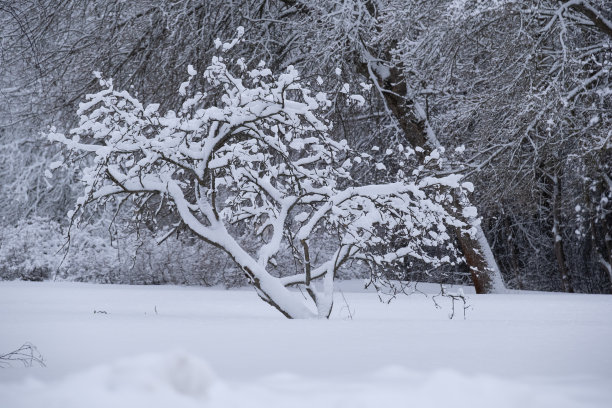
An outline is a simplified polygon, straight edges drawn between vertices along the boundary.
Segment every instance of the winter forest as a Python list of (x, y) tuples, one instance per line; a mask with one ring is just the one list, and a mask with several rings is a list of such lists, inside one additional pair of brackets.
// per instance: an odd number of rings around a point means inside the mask
[[(603, 0), (0, 0), (0, 368), (0, 395), (14, 407), (35, 407), (48, 400), (66, 407), (80, 406), (83, 395), (100, 406), (352, 406), (374, 407), (389, 404), (429, 406), (606, 406), (612, 395), (604, 384), (611, 380), (612, 292), (612, 3)], [(448, 396), (434, 395), (441, 389), (451, 390)], [(65, 375), (80, 372), (81, 382)]]

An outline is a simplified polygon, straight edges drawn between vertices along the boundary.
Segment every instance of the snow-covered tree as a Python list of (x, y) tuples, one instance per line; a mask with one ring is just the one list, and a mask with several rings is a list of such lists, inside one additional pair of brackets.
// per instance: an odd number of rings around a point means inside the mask
[(406, 83), (414, 85), (414, 97), (428, 104), (428, 118), (446, 146), (466, 145), (468, 150), (456, 163), (476, 185), (475, 201), (487, 223), (494, 250), (510, 284), (520, 288), (536, 287), (552, 290), (610, 290), (609, 266), (612, 254), (607, 233), (612, 227), (609, 199), (612, 195), (610, 187), (610, 105), (612, 16), (608, 1), (464, 1), (434, 2), (423, 0), (420, 15), (396, 6), (386, 17), (396, 22), (388, 25), (386, 36), (397, 39), (396, 57), (404, 68)]
[[(177, 91), (187, 98), (179, 110), (160, 113), (158, 104), (144, 105), (128, 92), (115, 90), (113, 82), (96, 73), (103, 90), (88, 96), (79, 108), (80, 124), (66, 135), (53, 131), (48, 138), (64, 145), (74, 159), (83, 163), (82, 176), (85, 191), (70, 216), (75, 220), (83, 214), (87, 206), (129, 201), (136, 220), (157, 221), (163, 231), (184, 227), (201, 239), (223, 250), (244, 272), (260, 297), (289, 318), (329, 317), (333, 304), (333, 283), (339, 268), (353, 260), (371, 265), (375, 279), (384, 275), (385, 267), (413, 258), (435, 266), (454, 262), (456, 255), (448, 230), (461, 230), (466, 234), (474, 234), (474, 227), (459, 220), (472, 215), (475, 209), (453, 201), (454, 190), (472, 189), (470, 183), (460, 183), (461, 176), (453, 174), (438, 178), (429, 176), (420, 167), (410, 173), (398, 172), (394, 182), (382, 184), (359, 184), (351, 174), (352, 166), (372, 159), (370, 154), (353, 152), (345, 140), (333, 140), (328, 133), (332, 125), (322, 118), (331, 104), (326, 94), (313, 92), (292, 66), (276, 76), (262, 63), (249, 70), (243, 59), (224, 58), (223, 52), (232, 48), (240, 39), (227, 43), (216, 42), (219, 52), (202, 74), (204, 88), (193, 86), (198, 73), (191, 65), (188, 70), (189, 78)], [(280, 277), (270, 272), (283, 242), (291, 247), (301, 270), (296, 274)], [(229, 224), (245, 224), (257, 232), (261, 239), (256, 251), (248, 251), (238, 243)], [(309, 240), (324, 235), (337, 246), (330, 258), (318, 262), (311, 256)], [(290, 290), (291, 286), (302, 286), (315, 306), (308, 306), (301, 293)], [(401, 147), (395, 151), (387, 151), (387, 155), (411, 156), (414, 150)], [(362, 103), (360, 95), (341, 94), (350, 103)], [(376, 171), (385, 172), (383, 163), (375, 163)], [(426, 161), (435, 163), (439, 155), (433, 154)]]

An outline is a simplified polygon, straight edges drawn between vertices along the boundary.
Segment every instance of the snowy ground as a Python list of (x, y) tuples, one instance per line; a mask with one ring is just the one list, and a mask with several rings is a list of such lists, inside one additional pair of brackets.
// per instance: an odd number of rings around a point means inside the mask
[(289, 321), (248, 291), (178, 287), (111, 286), (68, 283), (0, 282), (0, 355), (28, 341), (36, 345), (44, 357), (47, 367), (0, 369), (0, 405), (4, 408), (31, 407), (145, 407), (149, 408), (216, 407), (482, 407), (609, 407), (612, 400), (612, 296), (529, 293), (479, 296), (471, 294), (467, 318), (448, 319), (449, 303), (438, 311), (430, 299), (420, 295), (398, 298), (389, 305), (379, 303), (375, 294), (358, 291), (355, 283), (344, 284), (343, 291), (353, 317), (352, 321), (342, 296), (337, 297), (335, 313), (331, 321)]

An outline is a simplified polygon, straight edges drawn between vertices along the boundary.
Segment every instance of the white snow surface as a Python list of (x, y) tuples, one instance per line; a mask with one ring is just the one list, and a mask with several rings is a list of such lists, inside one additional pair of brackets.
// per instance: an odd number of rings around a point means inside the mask
[[(608, 407), (612, 397), (612, 296), (524, 292), (476, 296), (470, 288), (464, 288), (471, 306), (464, 321), (461, 311), (453, 320), (448, 320), (449, 301), (439, 299), (442, 309), (436, 309), (430, 297), (418, 294), (397, 298), (389, 304), (380, 303), (375, 293), (361, 290), (362, 282), (341, 282), (331, 320), (287, 320), (248, 289), (230, 290), (192, 287), (100, 285), (59, 282), (0, 282), (0, 354), (16, 349), (27, 340), (36, 346), (45, 359), (46, 367), (17, 367), (0, 369), (0, 404), (3, 408), (140, 407), (387, 407)], [(419, 285), (424, 293), (436, 293), (436, 285)]]

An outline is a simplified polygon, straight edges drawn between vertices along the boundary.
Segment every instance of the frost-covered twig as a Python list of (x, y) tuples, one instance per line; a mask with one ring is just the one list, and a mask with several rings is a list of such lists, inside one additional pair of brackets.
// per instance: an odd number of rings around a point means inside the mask
[(0, 355), (0, 368), (4, 368), (11, 367), (14, 362), (21, 363), (25, 367), (31, 367), (35, 365), (45, 366), (44, 359), (34, 344), (27, 342), (17, 349), (8, 353)]
[(467, 310), (471, 307), (467, 302), (468, 299), (460, 287), (457, 292), (449, 292), (445, 286), (441, 284), (440, 287), (440, 292), (432, 297), (432, 299), (437, 309), (442, 308), (435, 298), (441, 297), (451, 299), (451, 310), (449, 313), (449, 319), (453, 319), (456, 313), (455, 308), (455, 302), (460, 302), (463, 310), (463, 316), (466, 320), (466, 314)]

